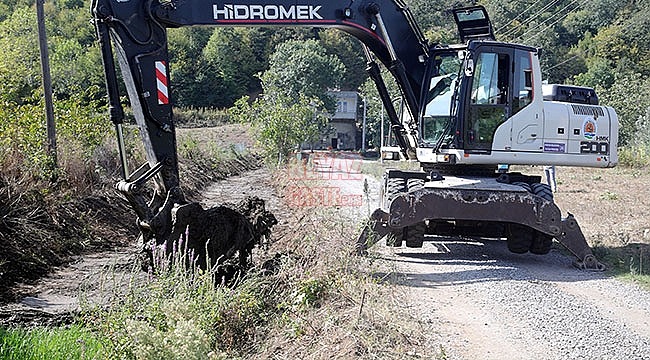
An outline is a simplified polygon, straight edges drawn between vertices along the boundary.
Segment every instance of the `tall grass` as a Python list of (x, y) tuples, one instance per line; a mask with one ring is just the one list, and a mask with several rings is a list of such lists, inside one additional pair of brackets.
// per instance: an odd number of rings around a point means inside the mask
[(105, 352), (105, 340), (99, 335), (79, 325), (69, 327), (51, 328), (39, 328), (30, 330), (22, 329), (8, 329), (0, 328), (0, 359), (7, 360), (60, 360), (83, 359), (102, 359)]
[(226, 110), (218, 110), (207, 108), (174, 108), (174, 118), (176, 126), (181, 127), (208, 127), (222, 125), (231, 122), (231, 119)]
[(262, 277), (251, 275), (238, 279), (236, 287), (221, 286), (215, 268), (203, 272), (192, 260), (192, 256), (181, 239), (174, 244), (172, 253), (166, 253), (164, 245), (153, 249), (156, 272), (150, 272), (146, 278), (133, 275), (125, 292), (119, 286), (113, 289), (112, 302), (105, 308), (86, 307), (84, 317), (93, 329), (106, 336), (109, 342), (109, 358), (166, 359), (213, 359), (230, 358), (249, 349), (256, 337), (257, 329), (275, 309), (272, 282)]

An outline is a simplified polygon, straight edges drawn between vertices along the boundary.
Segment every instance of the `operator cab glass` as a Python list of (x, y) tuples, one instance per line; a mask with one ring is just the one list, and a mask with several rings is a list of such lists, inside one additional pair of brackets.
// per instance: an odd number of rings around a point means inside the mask
[(452, 102), (458, 86), (458, 76), (462, 63), (456, 52), (448, 52), (446, 53), (436, 54), (433, 60), (433, 67), (431, 70), (431, 77), (425, 103), (423, 114), (423, 123), (422, 139), (426, 144), (435, 145), (440, 139), (451, 120)]
[[(466, 76), (466, 84), (463, 88), (465, 92), (469, 92), (466, 97), (458, 116), (462, 117), (464, 149), (482, 153), (491, 151), (495, 133), (500, 126), (531, 103), (533, 98), (532, 83), (532, 65), (531, 52), (515, 46), (480, 46), (472, 53), (473, 69)], [(514, 126), (511, 122), (507, 126)]]

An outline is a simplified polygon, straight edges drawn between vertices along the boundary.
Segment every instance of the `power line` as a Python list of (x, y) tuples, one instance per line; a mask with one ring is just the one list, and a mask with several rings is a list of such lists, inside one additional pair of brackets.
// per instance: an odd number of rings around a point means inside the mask
[(543, 0), (537, 0), (536, 2), (531, 5), (526, 9), (518, 15), (507, 24), (500, 28), (495, 31), (496, 34), (498, 34), (501, 30), (506, 28), (511, 24), (518, 19), (523, 15), (526, 13), (541, 1)]
[[(561, 16), (555, 21), (536, 33), (532, 36), (524, 40), (523, 42), (526, 43), (538, 36), (548, 29), (556, 24), (565, 18), (570, 14), (579, 8), (582, 5), (579, 3), (574, 8), (562, 16)], [(574, 0), (568, 5), (553, 15), (546, 21), (552, 20), (555, 15), (559, 14), (580, 0)], [(524, 33), (521, 37), (522, 38), (527, 34), (536, 29), (534, 28)], [(544, 22), (537, 27), (539, 27), (547, 21)]]
[(547, 69), (544, 70), (547, 72), (556, 68), (582, 55), (578, 54), (576, 55), (575, 55)]
[(501, 35), (508, 37), (506, 36), (509, 36), (514, 35), (519, 29), (525, 25), (532, 19), (540, 15), (545, 11), (551, 7), (556, 4), (562, 0), (554, 0), (546, 5), (541, 9), (527, 18), (527, 19), (523, 21), (517, 26), (509, 30), (504, 34)]
[[(548, 21), (552, 20), (559, 12), (558, 10), (535, 26), (535, 27), (525, 30), (523, 34), (518, 36), (520, 38), (532, 31), (534, 31), (545, 24)], [(562, 0), (558, 0), (548, 4), (534, 15), (527, 19), (529, 19), (529, 20), (538, 15), (544, 14), (543, 13), (547, 10), (549, 10), (551, 6), (556, 5), (561, 5), (560, 2)], [(525, 25), (525, 23), (521, 23), (520, 27)], [(510, 34), (510, 35), (514, 35), (516, 31), (511, 33)]]

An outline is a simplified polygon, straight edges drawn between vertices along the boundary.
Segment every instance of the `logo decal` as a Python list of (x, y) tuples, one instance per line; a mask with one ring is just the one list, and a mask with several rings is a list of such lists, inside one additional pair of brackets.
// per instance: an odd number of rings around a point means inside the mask
[(583, 123), (583, 134), (586, 139), (591, 140), (595, 138), (597, 131), (597, 125), (596, 121), (592, 118), (586, 118)]
[(321, 20), (324, 18), (318, 13), (323, 6), (303, 5), (293, 5), (286, 7), (282, 5), (241, 5), (225, 4), (222, 9), (217, 5), (213, 5), (213, 15), (215, 20)]

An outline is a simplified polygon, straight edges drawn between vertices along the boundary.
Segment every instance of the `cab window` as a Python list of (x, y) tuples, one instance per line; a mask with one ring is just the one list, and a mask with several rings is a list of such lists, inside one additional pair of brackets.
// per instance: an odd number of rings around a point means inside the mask
[(532, 66), (531, 54), (529, 52), (518, 50), (515, 55), (517, 60), (515, 64), (515, 72), (512, 113), (513, 115), (531, 103), (533, 99)]
[(450, 120), (451, 103), (458, 84), (457, 77), (461, 66), (461, 62), (456, 53), (440, 54), (434, 58), (434, 66), (429, 84), (429, 89), (426, 95), (426, 105), (424, 109), (423, 120), (423, 141), (431, 143), (436, 143), (443, 134), (446, 127)]
[(507, 110), (510, 81), (510, 53), (483, 52), (479, 54), (472, 82), (471, 91), (469, 119), (466, 130), (466, 139), (468, 148), (481, 149), (490, 149), (496, 128), (507, 119)]

